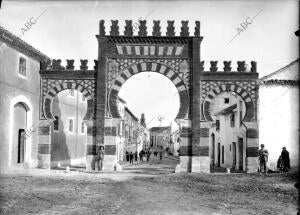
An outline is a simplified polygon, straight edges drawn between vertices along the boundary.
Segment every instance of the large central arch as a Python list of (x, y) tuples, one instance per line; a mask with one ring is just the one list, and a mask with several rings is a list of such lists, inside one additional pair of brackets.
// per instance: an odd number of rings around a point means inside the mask
[(149, 72), (156, 72), (161, 74), (170, 79), (177, 89), (179, 94), (180, 103), (180, 107), (176, 119), (184, 119), (188, 117), (188, 110), (189, 106), (188, 104), (189, 98), (187, 88), (184, 83), (181, 77), (168, 66), (166, 65), (154, 62), (143, 62), (145, 63), (140, 63), (130, 66), (121, 72), (114, 82), (109, 93), (109, 112), (113, 118), (119, 118), (120, 116), (118, 111), (117, 102), (119, 91), (122, 86), (128, 79), (134, 75), (139, 73), (148, 71)]

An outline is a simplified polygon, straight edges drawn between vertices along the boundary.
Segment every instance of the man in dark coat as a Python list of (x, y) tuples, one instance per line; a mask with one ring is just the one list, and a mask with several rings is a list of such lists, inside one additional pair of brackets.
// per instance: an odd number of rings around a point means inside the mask
[(98, 146), (96, 152), (95, 167), (96, 170), (101, 171), (102, 171), (103, 166), (104, 152), (104, 147), (102, 146)]
[(128, 163), (129, 159), (129, 152), (127, 150), (125, 154), (126, 154), (126, 160)]
[(288, 172), (290, 168), (290, 162), (289, 153), (286, 149), (286, 147), (283, 147), (282, 149), (281, 156), (283, 163), (283, 168), (284, 172)]
[(130, 164), (133, 164), (133, 153), (131, 151), (129, 156)]

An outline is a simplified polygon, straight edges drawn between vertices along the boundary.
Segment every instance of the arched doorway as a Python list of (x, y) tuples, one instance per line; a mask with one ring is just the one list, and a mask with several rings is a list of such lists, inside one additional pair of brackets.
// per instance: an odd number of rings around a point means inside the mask
[[(126, 152), (138, 153), (144, 150), (150, 149), (153, 153), (150, 159), (150, 163), (160, 157), (154, 155), (156, 152), (162, 151), (164, 155), (173, 156), (174, 152), (178, 150), (178, 148), (174, 143), (172, 137), (172, 132), (176, 132), (179, 128), (176, 122), (174, 121), (178, 113), (180, 102), (177, 87), (166, 77), (159, 73), (145, 71), (134, 75), (125, 82), (120, 89), (118, 96), (120, 98), (126, 102), (125, 114), (118, 108), (119, 113), (121, 117), (120, 119), (124, 125), (125, 130), (128, 126), (132, 131), (130, 124), (131, 117), (127, 117), (126, 111), (128, 110), (134, 114), (138, 119), (143, 113), (144, 115), (146, 127), (143, 131), (144, 133), (144, 137), (137, 137), (133, 136), (133, 140), (125, 136), (124, 141), (121, 135), (116, 145), (117, 155), (122, 158), (124, 158), (118, 161), (126, 161)], [(174, 159), (175, 162), (170, 162), (170, 168), (174, 168), (178, 164), (178, 160)], [(161, 164), (158, 162), (154, 164)]]
[(23, 166), (25, 161), (26, 161), (26, 141), (27, 137), (25, 133), (25, 132), (27, 128), (28, 118), (28, 114), (29, 108), (26, 104), (22, 102), (17, 102), (13, 107), (13, 118), (12, 139), (12, 157), (11, 164), (14, 166)]
[(51, 126), (51, 168), (70, 166), (75, 167), (85, 167), (86, 163), (87, 139), (87, 131), (86, 126), (84, 120), (87, 110), (87, 102), (85, 96), (81, 92), (74, 89), (67, 89), (61, 91), (55, 95), (52, 104), (52, 113), (55, 119), (53, 122), (53, 126)]

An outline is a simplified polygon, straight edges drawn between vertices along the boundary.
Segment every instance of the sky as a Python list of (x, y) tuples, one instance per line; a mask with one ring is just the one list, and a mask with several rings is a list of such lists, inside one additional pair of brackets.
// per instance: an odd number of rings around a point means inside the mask
[[(219, 60), (218, 68), (223, 69), (222, 61), (231, 60), (233, 69), (236, 69), (236, 61), (243, 60), (249, 63), (253, 60), (257, 61), (257, 66), (260, 77), (271, 73), (297, 59), (299, 50), (299, 39), (294, 33), (299, 27), (299, 1), (293, 0), (277, 1), (218, 1), (214, 0), (206, 1), (79, 1), (7, 1), (3, 0), (0, 11), (0, 25), (15, 34), (20, 36), (24, 40), (50, 57), (56, 59), (62, 59), (65, 66), (65, 59), (75, 59), (75, 66), (79, 67), (79, 59), (88, 59), (90, 63), (88, 67), (93, 68), (93, 59), (97, 58), (98, 45), (95, 35), (99, 33), (99, 20), (104, 18), (107, 35), (110, 30), (110, 20), (118, 19), (121, 34), (124, 30), (125, 19), (132, 19), (134, 23), (146, 18), (148, 25), (148, 35), (152, 33), (152, 20), (161, 20), (161, 27), (162, 35), (165, 35), (167, 20), (175, 20), (175, 31), (179, 36), (181, 20), (189, 20), (190, 34), (194, 34), (195, 20), (201, 21), (201, 35), (203, 39), (201, 46), (201, 60), (206, 61), (204, 69), (209, 69), (209, 60)], [(154, 116), (165, 115), (164, 125), (170, 124), (177, 114), (179, 107), (178, 103), (179, 99), (170, 81), (161, 75), (157, 74), (144, 73), (133, 77), (127, 81), (121, 89), (120, 94), (127, 102), (132, 111), (139, 117), (143, 111), (146, 115), (146, 121), (150, 121)], [(29, 30), (21, 34), (25, 24), (35, 19), (39, 17)], [(237, 29), (247, 20), (252, 22), (239, 34)], [(160, 123), (155, 119), (150, 126), (155, 126)]]

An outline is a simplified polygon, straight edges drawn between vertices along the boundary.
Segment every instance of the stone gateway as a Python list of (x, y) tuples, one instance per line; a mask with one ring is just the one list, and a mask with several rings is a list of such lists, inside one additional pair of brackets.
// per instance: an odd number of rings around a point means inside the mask
[[(180, 102), (180, 107), (176, 119), (180, 129), (180, 145), (179, 150), (180, 162), (176, 168), (176, 172), (210, 172), (211, 166), (215, 164), (210, 161), (218, 156), (217, 147), (212, 145), (212, 138), (219, 138), (220, 146), (227, 148), (232, 143), (242, 139), (239, 150), (242, 154), (240, 167), (247, 172), (257, 172), (258, 135), (257, 124), (257, 84), (258, 74), (256, 70), (256, 62), (252, 61), (250, 70), (246, 66), (245, 61), (237, 61), (237, 71), (232, 71), (231, 61), (224, 61), (224, 67), (223, 71), (218, 70), (218, 61), (210, 61), (211, 66), (209, 71), (205, 71), (204, 64), (200, 57), (200, 48), (203, 38), (200, 34), (200, 22), (196, 20), (194, 33), (191, 36), (188, 21), (182, 21), (180, 36), (176, 36), (175, 32), (174, 21), (168, 21), (166, 35), (161, 35), (160, 21), (154, 21), (152, 35), (148, 35), (148, 29), (145, 20), (139, 20), (138, 36), (133, 35), (132, 20), (126, 20), (125, 30), (122, 36), (119, 30), (118, 20), (112, 20), (108, 36), (106, 32), (103, 19), (99, 22), (99, 33), (96, 37), (98, 41), (98, 58), (95, 62), (94, 70), (88, 70), (87, 60), (81, 60), (80, 70), (74, 70), (74, 60), (68, 60), (66, 68), (60, 65), (62, 60), (45, 61), (41, 65), (41, 93), (40, 120), (53, 120), (52, 103), (56, 94), (65, 89), (74, 89), (80, 91), (87, 99), (87, 112), (84, 118), (87, 128), (87, 160), (86, 169), (91, 170), (95, 168), (96, 145), (104, 146), (103, 171), (112, 171), (118, 167), (116, 144), (117, 144), (117, 131), (120, 115), (117, 104), (119, 90), (128, 79), (136, 74), (148, 71), (160, 73), (172, 81), (178, 91)], [(50, 168), (50, 130), (50, 124), (39, 127), (39, 167), (44, 168)], [(240, 122), (236, 125), (237, 132), (231, 132), (232, 135), (218, 135), (215, 128), (218, 123), (223, 123), (224, 116), (219, 119), (220, 111), (224, 114), (228, 112), (235, 113), (238, 107), (244, 107), (240, 114)], [(231, 160), (237, 156), (232, 153), (221, 153), (226, 160)], [(223, 94), (232, 93), (236, 99), (228, 102)], [(230, 162), (224, 163), (223, 167), (232, 166)]]

